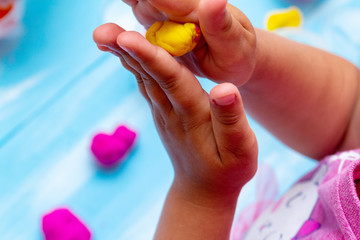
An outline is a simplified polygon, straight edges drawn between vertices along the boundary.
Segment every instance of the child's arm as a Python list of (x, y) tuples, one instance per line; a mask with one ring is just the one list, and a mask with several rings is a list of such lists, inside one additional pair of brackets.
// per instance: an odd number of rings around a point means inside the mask
[(132, 32), (127, 32), (112, 23), (97, 28), (94, 33), (94, 39), (101, 50), (109, 51), (119, 57), (125, 67), (135, 75), (141, 92), (150, 105), (157, 130), (172, 161), (175, 173), (174, 181), (168, 194), (157, 230), (155, 239), (190, 239), (195, 240), (228, 239), (235, 211), (238, 194), (245, 183), (250, 180), (255, 173), (257, 166), (257, 142), (254, 134), (248, 124), (237, 87), (228, 83), (217, 85), (208, 95), (191, 72), (162, 49), (152, 45), (139, 34)]
[(331, 154), (338, 150), (349, 148), (359, 147), (360, 128), (354, 126), (360, 123), (359, 116), (354, 115), (355, 105), (358, 101), (360, 79), (359, 70), (352, 64), (344, 59), (321, 50), (286, 39), (262, 30), (257, 30), (257, 61), (255, 70), (251, 78), (246, 84), (239, 88), (242, 94), (246, 108), (255, 119), (286, 144), (300, 152), (316, 159), (320, 159), (325, 155)]

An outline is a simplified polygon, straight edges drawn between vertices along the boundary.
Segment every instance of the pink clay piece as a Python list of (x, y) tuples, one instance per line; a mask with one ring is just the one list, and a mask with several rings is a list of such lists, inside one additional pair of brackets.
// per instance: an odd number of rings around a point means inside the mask
[(113, 135), (115, 137), (122, 141), (126, 142), (127, 145), (131, 146), (134, 142), (136, 137), (136, 133), (125, 126), (124, 125), (120, 125), (115, 131)]
[(136, 133), (125, 126), (121, 124), (111, 136), (105, 133), (100, 133), (94, 136), (91, 146), (91, 150), (93, 153), (96, 159), (99, 164), (105, 167), (110, 167), (114, 166), (120, 162), (129, 151), (134, 143), (136, 137)]
[(91, 239), (91, 233), (87, 227), (67, 208), (59, 208), (43, 216), (42, 221), (42, 229), (46, 240), (87, 240)]

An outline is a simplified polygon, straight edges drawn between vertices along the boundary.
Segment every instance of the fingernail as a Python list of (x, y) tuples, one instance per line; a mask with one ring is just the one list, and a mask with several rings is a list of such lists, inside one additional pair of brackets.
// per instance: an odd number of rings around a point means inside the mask
[(226, 106), (231, 104), (234, 103), (236, 96), (235, 94), (231, 94), (229, 95), (228, 95), (214, 99), (213, 100), (214, 103), (220, 106)]

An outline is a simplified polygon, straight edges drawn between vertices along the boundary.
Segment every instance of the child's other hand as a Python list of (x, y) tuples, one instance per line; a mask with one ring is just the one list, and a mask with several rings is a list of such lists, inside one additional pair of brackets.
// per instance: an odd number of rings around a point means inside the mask
[(238, 9), (231, 5), (225, 0), (122, 0), (132, 7), (133, 11), (139, 22), (148, 28), (156, 21), (163, 21), (167, 19), (180, 22), (194, 22), (199, 23), (203, 34), (203, 39), (193, 51), (177, 59), (185, 64), (191, 71), (199, 76), (206, 77), (218, 83), (225, 82), (230, 82), (237, 86), (241, 86), (248, 81), (254, 71), (255, 65), (256, 38), (254, 29), (252, 25), (245, 15)]
[(218, 196), (232, 195), (237, 196), (241, 188), (255, 173), (257, 166), (257, 143), (254, 133), (250, 128), (242, 104), (241, 97), (236, 87), (229, 83), (220, 84), (213, 89), (209, 95), (204, 91), (195, 76), (187, 68), (172, 57), (165, 50), (151, 44), (142, 36), (135, 32), (127, 32), (114, 24), (106, 24), (96, 29), (94, 33), (94, 39), (101, 50), (108, 51), (119, 57), (124, 67), (134, 74), (138, 82), (139, 89), (150, 106), (157, 129), (172, 161), (175, 171), (175, 178), (174, 183), (186, 192), (195, 192), (196, 196), (214, 194)]

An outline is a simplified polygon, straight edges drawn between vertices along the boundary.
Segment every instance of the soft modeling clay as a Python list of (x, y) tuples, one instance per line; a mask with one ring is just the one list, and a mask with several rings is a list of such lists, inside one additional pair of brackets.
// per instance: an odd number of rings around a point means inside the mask
[(122, 160), (123, 160), (125, 155), (129, 152), (135, 141), (136, 133), (125, 126), (121, 124), (115, 131), (112, 135), (104, 133), (99, 133), (93, 137), (91, 146), (91, 150), (95, 157), (98, 163), (102, 166), (107, 167), (111, 167), (116, 165)]
[(201, 33), (200, 29), (196, 24), (192, 23), (186, 23), (184, 24), (171, 21), (165, 21), (163, 22), (155, 22), (148, 30), (146, 34), (147, 40), (153, 44), (161, 47), (167, 51), (174, 56), (181, 56), (194, 49), (194, 48), (199, 41), (201, 37)]
[(113, 135), (114, 137), (123, 142), (128, 146), (130, 147), (134, 142), (136, 137), (136, 133), (125, 126), (124, 125), (120, 125), (115, 131)]
[(46, 240), (87, 240), (91, 239), (91, 233), (87, 227), (67, 208), (59, 208), (43, 216), (42, 221), (42, 229)]
[(302, 19), (302, 15), (300, 10), (296, 7), (292, 7), (283, 10), (279, 10), (275, 11), (268, 16), (266, 23), (266, 28), (271, 31), (273, 31), (280, 28), (289, 27), (298, 27), (301, 25)]

